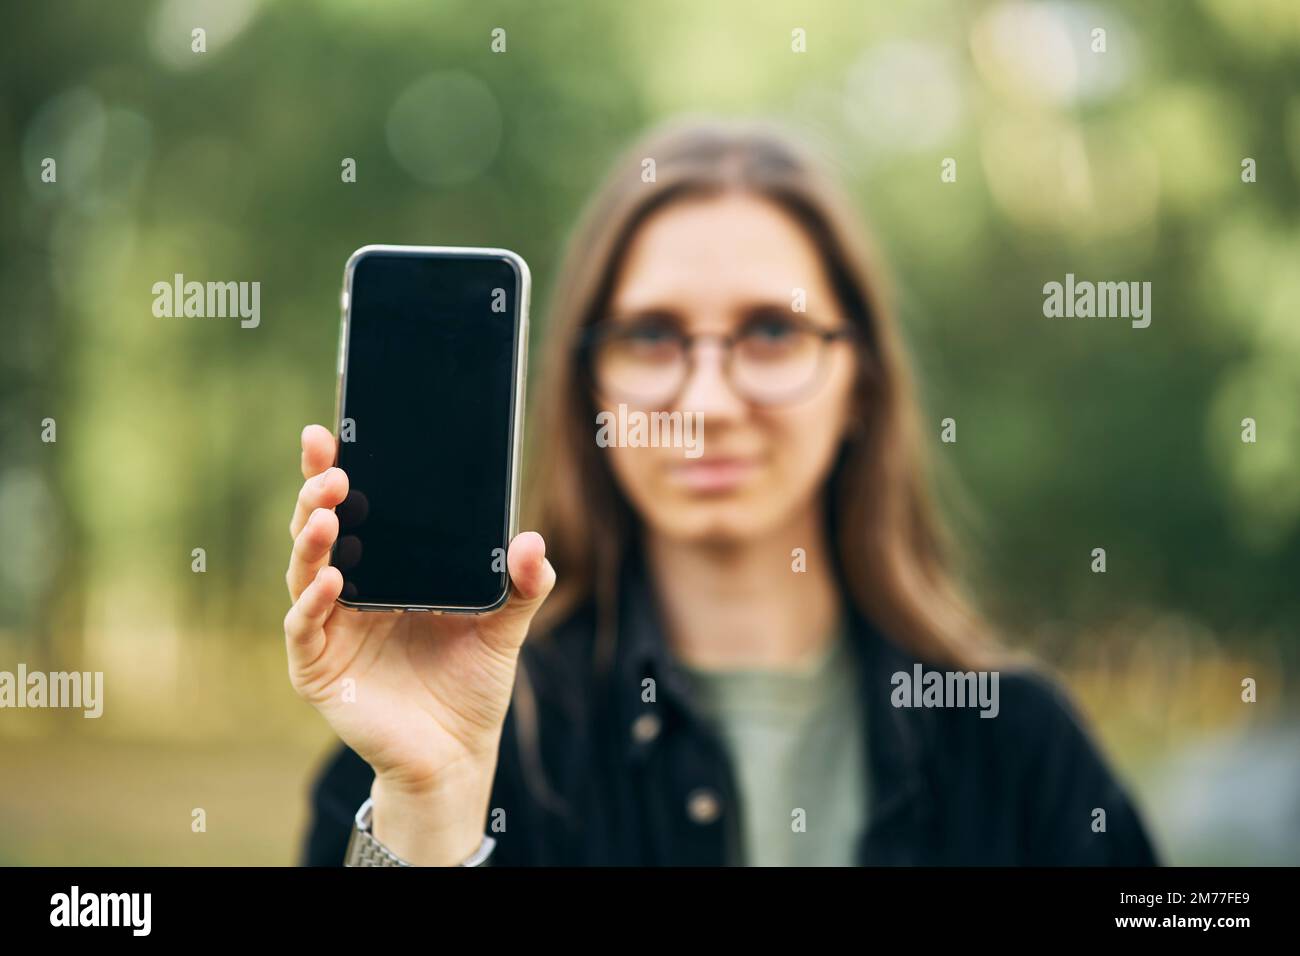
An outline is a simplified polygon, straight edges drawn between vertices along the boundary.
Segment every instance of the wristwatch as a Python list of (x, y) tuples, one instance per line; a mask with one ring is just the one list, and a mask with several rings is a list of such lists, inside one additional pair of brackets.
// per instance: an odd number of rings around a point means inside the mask
[[(353, 827), (344, 862), (344, 867), (395, 866), (413, 866), (408, 862), (403, 860), (376, 839), (371, 831), (373, 798), (367, 798), (356, 814)], [(487, 866), (497, 841), (490, 835), (486, 834), (477, 850), (459, 866)]]

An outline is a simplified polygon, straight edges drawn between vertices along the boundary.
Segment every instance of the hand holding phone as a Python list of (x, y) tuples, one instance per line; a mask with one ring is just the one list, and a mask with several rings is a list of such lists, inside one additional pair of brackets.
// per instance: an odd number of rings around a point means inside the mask
[(330, 465), (335, 455), (333, 436), (321, 425), (311, 425), (302, 435), (302, 485), (290, 527), (293, 545), (286, 581), (293, 603), (284, 621), (290, 680), (296, 691), (322, 714), (340, 738), (375, 769), (375, 836), (409, 862), (452, 865), (471, 854), (483, 836), (502, 727), (514, 684), (518, 655), (533, 617), (556, 581), (540, 534), (524, 531), (510, 543), (507, 557), (513, 592), (501, 610), (481, 615), (372, 614), (338, 604), (343, 576), (328, 560), (340, 527), (333, 508), (347, 496), (347, 474)]
[[(284, 621), (290, 679), (296, 691), (323, 715), (342, 740), (374, 768), (374, 830), (376, 838), (412, 863), (454, 865), (476, 849), (484, 833), (501, 732), (514, 684), (518, 655), (533, 617), (556, 581), (540, 535), (528, 531), (507, 540), (505, 599), (495, 611), (466, 614), (376, 613), (346, 604), (344, 572), (330, 562), (340, 536), (339, 508), (353, 491), (352, 474), (334, 464), (341, 456), (340, 443), (323, 426), (311, 425), (302, 432), (302, 486), (289, 529), (294, 542), (286, 580), (293, 604)], [(429, 440), (428, 430), (409, 421), (390, 433), (398, 439), (393, 448)], [(428, 589), (392, 597), (446, 601), (450, 592), (435, 580)], [(401, 510), (387, 509), (387, 522), (402, 523)], [(400, 577), (421, 587), (417, 574)]]

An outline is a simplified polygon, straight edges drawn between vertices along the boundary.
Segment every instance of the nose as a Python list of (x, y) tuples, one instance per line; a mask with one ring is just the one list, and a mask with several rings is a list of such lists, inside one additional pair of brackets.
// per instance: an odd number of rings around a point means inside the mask
[(702, 413), (712, 422), (738, 417), (745, 411), (746, 403), (735, 391), (731, 385), (725, 367), (727, 351), (722, 342), (712, 337), (699, 337), (693, 344), (694, 352), (689, 373), (676, 403), (682, 411)]

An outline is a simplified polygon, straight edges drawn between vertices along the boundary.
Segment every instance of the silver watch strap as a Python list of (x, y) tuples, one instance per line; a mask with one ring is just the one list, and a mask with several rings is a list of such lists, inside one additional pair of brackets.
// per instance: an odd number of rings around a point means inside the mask
[[(371, 831), (371, 821), (373, 806), (373, 798), (368, 797), (355, 816), (353, 829), (345, 857), (344, 866), (353, 867), (380, 866), (411, 866), (414, 865), (402, 859), (377, 840)], [(497, 842), (491, 835), (485, 833), (483, 840), (477, 850), (459, 866), (486, 866)]]

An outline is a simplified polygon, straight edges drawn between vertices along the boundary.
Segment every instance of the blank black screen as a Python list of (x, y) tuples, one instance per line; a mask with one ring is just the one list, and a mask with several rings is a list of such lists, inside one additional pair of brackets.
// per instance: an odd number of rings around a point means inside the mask
[[(364, 603), (475, 608), (493, 605), (509, 586), (500, 549), (508, 547), (515, 352), (518, 347), (520, 278), (512, 261), (494, 256), (369, 252), (354, 262), (340, 429), (339, 464), (351, 481), (348, 499), (336, 509), (341, 528), (331, 561), (344, 574), (343, 600)], [(347, 420), (354, 422), (354, 441), (344, 441)]]

